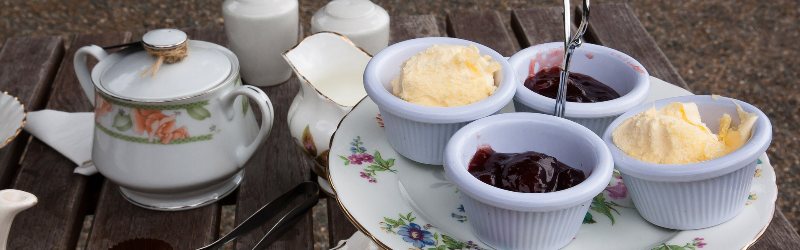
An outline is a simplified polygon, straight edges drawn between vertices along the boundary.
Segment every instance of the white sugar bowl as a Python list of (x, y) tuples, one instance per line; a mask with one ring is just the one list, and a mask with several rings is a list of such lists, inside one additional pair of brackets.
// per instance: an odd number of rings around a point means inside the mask
[[(119, 186), (123, 196), (136, 205), (155, 210), (184, 210), (209, 204), (234, 191), (242, 179), (244, 164), (267, 137), (273, 122), (273, 108), (266, 94), (256, 87), (241, 84), (238, 60), (232, 52), (219, 45), (203, 41), (191, 40), (180, 30), (162, 29), (148, 32), (144, 35), (141, 46), (131, 46), (113, 54), (108, 54), (100, 47), (93, 45), (82, 47), (75, 54), (74, 62), (76, 74), (89, 100), (95, 107), (95, 130), (93, 140), (92, 159), (99, 172)], [(262, 123), (259, 128), (248, 99), (255, 101), (261, 111)], [(89, 55), (99, 60), (90, 73), (86, 60)]]

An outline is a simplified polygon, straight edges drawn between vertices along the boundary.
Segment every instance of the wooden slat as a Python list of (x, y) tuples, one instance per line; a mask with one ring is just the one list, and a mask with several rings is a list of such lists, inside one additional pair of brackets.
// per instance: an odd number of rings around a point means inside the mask
[(795, 229), (789, 222), (777, 207), (774, 216), (769, 226), (760, 239), (750, 249), (758, 250), (765, 249), (775, 250), (782, 249), (800, 249), (800, 236)]
[(448, 22), (448, 35), (455, 37), (474, 41), (494, 49), (505, 56), (510, 56), (517, 52), (517, 43), (513, 36), (507, 33), (499, 13), (495, 11), (486, 10), (478, 12), (474, 11), (449, 13), (447, 18)]
[(443, 35), (438, 26), (436, 17), (433, 15), (412, 15), (408, 16), (403, 16), (393, 17), (390, 29), (391, 39), (391, 43), (394, 43), (411, 39), (416, 38), (441, 36)]
[[(219, 204), (213, 204), (203, 207), (185, 211), (173, 212), (162, 212), (144, 209), (136, 206), (125, 200), (119, 192), (118, 186), (106, 180), (102, 188), (97, 206), (92, 230), (89, 236), (87, 249), (107, 249), (123, 241), (137, 238), (156, 239), (161, 240), (171, 245), (175, 249), (194, 249), (209, 243), (217, 237), (220, 211)], [(221, 44), (227, 42), (220, 26), (210, 29), (185, 30), (191, 39), (200, 40)]]
[[(284, 193), (299, 183), (308, 180), (317, 181), (310, 168), (314, 163), (296, 143), (289, 130), (287, 120), (288, 110), (301, 85), (294, 74), (287, 82), (271, 87), (262, 87), (269, 97), (274, 107), (274, 121), (271, 132), (265, 143), (260, 147), (245, 166), (245, 175), (237, 197), (236, 224), (241, 223), (263, 205)], [(312, 218), (312, 214), (310, 211), (302, 217), (278, 240), (270, 245), (268, 249), (312, 249), (314, 244)], [(241, 237), (236, 242), (235, 249), (250, 249), (265, 235), (269, 225), (265, 225)], [(301, 30), (299, 40), (305, 32)]]
[[(272, 87), (263, 88), (270, 98), (275, 110), (273, 127), (268, 139), (256, 152), (245, 167), (246, 172), (244, 180), (239, 190), (236, 217), (236, 224), (240, 223), (259, 208), (288, 190), (297, 184), (310, 178), (311, 160), (302, 153), (290, 133), (286, 119), (289, 107), (300, 86), (297, 78), (293, 76), (288, 82)], [(313, 249), (313, 242), (311, 213), (308, 213), (299, 221), (276, 242), (271, 245), (268, 249)], [(268, 228), (262, 227), (236, 240), (236, 249), (251, 249), (265, 233)]]
[(327, 200), (328, 216), (329, 245), (332, 247), (337, 245), (339, 241), (348, 239), (353, 233), (357, 231), (356, 227), (351, 223), (342, 210), (334, 196), (326, 199)]
[[(413, 15), (411, 16), (404, 16), (396, 17), (392, 20), (391, 29), (391, 43), (395, 43), (410, 39), (422, 37), (439, 36), (444, 35), (438, 27), (435, 15)], [(351, 223), (341, 209), (335, 198), (328, 198), (328, 225), (330, 246), (335, 246), (341, 240), (348, 239), (357, 229)]]
[(639, 61), (647, 70), (649, 74), (665, 81), (687, 89), (689, 88), (650, 35), (643, 26), (631, 8), (626, 3), (605, 3), (591, 6), (590, 26), (588, 32), (589, 40), (625, 53)]
[(519, 42), (522, 46), (527, 47), (538, 44), (550, 42), (563, 42), (564, 38), (562, 14), (562, 7), (539, 7), (531, 9), (515, 10), (512, 13), (512, 20), (511, 24)]
[[(19, 98), (27, 110), (35, 110), (44, 106), (53, 78), (56, 73), (64, 51), (62, 38), (57, 37), (21, 37), (8, 39), (0, 52), (0, 92), (6, 91), (10, 94)], [(30, 135), (23, 131), (16, 139), (0, 150), (0, 188), (8, 187), (19, 166), (18, 162)]]
[(473, 41), (488, 46), (504, 56), (511, 56), (520, 49), (516, 41), (507, 30), (500, 13), (496, 11), (490, 10), (473, 11), (456, 11), (448, 13), (447, 18), (447, 33), (451, 36)]
[(206, 245), (216, 238), (219, 221), (219, 205), (213, 204), (192, 210), (173, 212), (164, 212), (149, 210), (137, 207), (124, 199), (119, 192), (118, 186), (107, 181), (102, 189), (88, 244), (86, 249), (106, 249), (127, 240), (136, 239), (156, 239), (166, 242), (175, 249), (194, 249)]
[[(60, 248), (74, 248), (86, 210), (86, 196), (87, 178), (81, 175), (72, 174), (75, 164), (42, 142), (34, 138), (28, 147), (26, 155), (22, 162), (20, 170), (13, 183), (13, 188), (28, 191), (36, 195), (40, 202), (31, 209), (21, 214), (17, 217), (10, 235), (9, 248), (14, 249), (44, 249), (56, 246)], [(116, 33), (101, 35), (82, 35), (71, 40), (72, 47), (61, 61), (59, 69), (52, 86), (53, 90), (45, 108), (71, 112), (83, 112), (93, 110), (80, 86), (73, 70), (73, 56), (77, 47), (90, 44), (111, 45), (126, 42), (128, 38), (127, 33)]]

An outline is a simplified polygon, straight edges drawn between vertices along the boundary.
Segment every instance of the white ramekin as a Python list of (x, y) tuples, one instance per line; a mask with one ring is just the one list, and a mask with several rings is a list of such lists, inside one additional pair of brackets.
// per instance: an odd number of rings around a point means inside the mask
[[(556, 249), (567, 245), (577, 233), (593, 198), (604, 190), (611, 178), (613, 170), (613, 161), (610, 153), (603, 141), (590, 130), (576, 123), (565, 119), (543, 114), (525, 113), (507, 113), (487, 117), (473, 122), (465, 126), (452, 136), (445, 151), (445, 176), (460, 189), (462, 203), (475, 233), (481, 241), (497, 249)], [(480, 181), (467, 171), (469, 162), (480, 146), (488, 145), (498, 152), (517, 152), (534, 151), (547, 154), (572, 167), (580, 169), (587, 175), (587, 179), (574, 187), (555, 192), (545, 193), (520, 193), (497, 188)]]
[[(617, 168), (620, 172), (637, 209), (646, 220), (661, 227), (682, 230), (700, 229), (718, 225), (735, 217), (744, 207), (750, 188), (755, 169), (757, 158), (765, 152), (771, 141), (772, 135), (772, 128), (768, 117), (757, 108), (747, 103), (729, 98), (705, 95), (697, 95), (670, 98), (640, 105), (618, 117), (602, 136), (612, 154)], [(739, 123), (736, 107), (736, 103), (740, 105), (744, 111), (756, 114), (758, 119), (751, 137), (748, 142), (739, 149), (729, 154), (716, 159), (690, 164), (658, 164), (644, 162), (630, 157), (615, 145), (612, 138), (613, 131), (623, 122), (633, 116), (653, 107), (660, 108), (672, 102), (692, 102), (697, 104), (702, 120), (712, 131), (717, 132), (720, 118), (726, 113), (731, 115), (734, 125)]]
[[(392, 45), (382, 50), (369, 61), (364, 73), (364, 85), (369, 96), (377, 105), (382, 116), (388, 142), (398, 153), (416, 162), (438, 165), (442, 163), (443, 150), (450, 137), (460, 128), (470, 122), (496, 113), (511, 101), (515, 92), (515, 80), (513, 72), (505, 58), (494, 50), (480, 44), (462, 39), (441, 37), (429, 37), (409, 40)], [(501, 65), (501, 70), (495, 74), (495, 81), (498, 87), (492, 95), (483, 100), (468, 105), (456, 107), (429, 107), (407, 102), (391, 94), (391, 80), (399, 75), (403, 63), (410, 57), (436, 44), (473, 45), (477, 47), (482, 55), (489, 55)]]
[[(585, 43), (574, 52), (570, 67), (570, 71), (590, 76), (609, 86), (619, 93), (621, 97), (613, 100), (596, 103), (581, 103), (567, 102), (565, 109), (565, 117), (587, 127), (598, 135), (602, 135), (608, 125), (619, 115), (640, 104), (646, 99), (650, 86), (649, 75), (644, 67), (638, 61), (623, 53), (610, 48), (588, 43)], [(517, 112), (529, 112), (553, 114), (555, 104), (555, 100), (536, 93), (523, 85), (528, 76), (538, 72), (544, 68), (559, 67), (563, 58), (563, 43), (553, 42), (533, 46), (522, 50), (514, 54), (508, 61), (515, 71), (517, 89), (514, 99), (515, 108)]]

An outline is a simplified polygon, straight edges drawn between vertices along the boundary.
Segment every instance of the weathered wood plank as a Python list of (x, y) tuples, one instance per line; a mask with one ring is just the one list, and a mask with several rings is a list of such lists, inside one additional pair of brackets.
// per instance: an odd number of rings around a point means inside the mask
[(527, 47), (538, 44), (550, 42), (563, 42), (564, 38), (563, 32), (562, 7), (539, 7), (531, 9), (515, 10), (512, 13), (512, 20), (511, 24), (518, 40), (523, 47)]
[(347, 216), (342, 210), (335, 197), (327, 197), (328, 220), (329, 242), (329, 246), (333, 247), (337, 245), (339, 241), (348, 239), (353, 233), (357, 231), (356, 227), (352, 223)]
[[(0, 92), (6, 91), (10, 94), (19, 98), (27, 110), (34, 110), (39, 109), (45, 104), (53, 78), (56, 73), (64, 51), (62, 38), (56, 37), (20, 37), (8, 39), (0, 52)], [(0, 188), (8, 187), (19, 168), (19, 159), (29, 139), (29, 135), (23, 131), (16, 139), (0, 150)]]
[[(690, 89), (684, 81), (647, 31), (636, 16), (632, 9), (626, 3), (605, 3), (591, 6), (591, 13), (589, 30), (587, 32), (589, 40), (620, 51), (629, 55), (637, 60), (646, 68), (650, 75), (671, 83), (683, 88)], [(579, 13), (574, 15), (578, 17)]]
[[(279, 196), (301, 182), (312, 179), (311, 167), (314, 163), (312, 159), (308, 157), (296, 143), (289, 130), (287, 120), (288, 110), (301, 85), (296, 76), (292, 76), (288, 81), (279, 85), (270, 87), (262, 87), (269, 97), (274, 107), (274, 120), (271, 132), (267, 140), (256, 152), (245, 166), (246, 172), (237, 198), (236, 219), (236, 225), (241, 223), (263, 205)], [(312, 249), (314, 241), (313, 236), (312, 213), (310, 211), (302, 217), (277, 241), (270, 245), (268, 249)], [(251, 249), (264, 235), (269, 228), (265, 225), (239, 238), (236, 242), (235, 249)], [(306, 34), (301, 30), (300, 34)]]
[(478, 11), (455, 11), (447, 14), (447, 31), (448, 35), (468, 40), (474, 41), (487, 46), (495, 50), (499, 53), (505, 56), (510, 56), (519, 50), (519, 46), (516, 41), (507, 30), (500, 13), (493, 10), (482, 10)]
[[(391, 43), (395, 43), (410, 39), (423, 37), (438, 36), (444, 35), (438, 26), (435, 15), (413, 15), (411, 16), (403, 16), (397, 17), (392, 20), (391, 31)], [(357, 230), (346, 216), (336, 200), (332, 197), (327, 199), (328, 207), (328, 212), (329, 238), (330, 246), (334, 246), (341, 240), (347, 239)]]
[(415, 38), (441, 36), (443, 35), (438, 26), (436, 17), (433, 15), (411, 15), (409, 16), (403, 16), (393, 17), (390, 29), (391, 39), (391, 43), (394, 43)]
[[(238, 203), (236, 215), (236, 224), (240, 223), (251, 215), (260, 207), (279, 196), (301, 182), (310, 179), (311, 159), (305, 156), (291, 136), (286, 119), (289, 106), (299, 87), (298, 79), (293, 76), (288, 82), (272, 87), (263, 88), (270, 98), (275, 110), (273, 127), (268, 139), (256, 152), (245, 167), (246, 173), (239, 191)], [(276, 242), (271, 245), (268, 249), (313, 249), (313, 241), (311, 213), (308, 213), (300, 220)], [(251, 249), (264, 234), (268, 228), (262, 227), (242, 237), (236, 243), (236, 249)]]
[[(136, 206), (125, 200), (121, 195), (116, 184), (106, 181), (102, 188), (96, 210), (92, 231), (89, 237), (87, 249), (106, 249), (124, 241), (137, 238), (154, 239), (161, 240), (171, 245), (175, 249), (192, 249), (200, 247), (212, 241), (217, 237), (220, 211), (219, 204), (212, 204), (207, 206), (186, 211), (174, 212), (162, 212), (144, 209)], [(192, 39), (224, 44), (225, 38), (223, 30), (219, 27), (212, 29), (199, 29), (185, 30)], [(132, 40), (140, 39), (135, 36)]]
[(173, 212), (163, 212), (144, 209), (136, 206), (127, 201), (122, 197), (116, 184), (106, 181), (101, 192), (91, 233), (89, 237), (87, 249), (107, 249), (126, 240), (137, 239), (156, 239), (166, 242), (175, 249), (194, 249), (204, 246), (216, 238), (219, 221), (219, 207), (216, 203), (200, 208), (185, 211)]
[[(38, 197), (39, 202), (36, 206), (17, 217), (11, 233), (9, 245), (10, 249), (25, 248), (31, 249), (62, 248), (74, 248), (87, 207), (87, 177), (71, 173), (75, 164), (39, 140), (33, 139), (22, 162), (20, 170), (14, 181), (13, 188), (29, 191)], [(81, 35), (70, 40), (72, 46), (62, 60), (57, 74), (53, 82), (52, 92), (45, 108), (70, 112), (91, 112), (92, 108), (78, 82), (73, 69), (73, 57), (75, 50), (81, 46), (92, 44), (111, 45), (126, 42), (128, 38), (127, 32), (98, 35)], [(42, 185), (44, 179), (48, 185)]]
[(789, 222), (778, 208), (776, 208), (773, 218), (769, 226), (764, 233), (754, 245), (749, 248), (758, 250), (765, 249), (775, 250), (782, 249), (800, 249), (800, 236), (795, 229)]

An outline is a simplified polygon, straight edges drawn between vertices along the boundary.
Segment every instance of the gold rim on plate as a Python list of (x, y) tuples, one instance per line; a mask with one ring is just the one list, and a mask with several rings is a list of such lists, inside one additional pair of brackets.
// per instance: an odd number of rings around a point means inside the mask
[(0, 144), (0, 149), (4, 148), (6, 146), (18, 136), (21, 132), (27, 121), (27, 113), (25, 110), (25, 106), (16, 96), (10, 95), (7, 91), (3, 91), (2, 94), (13, 98), (20, 106), (22, 110), (23, 116), (23, 118), (20, 124), (13, 135), (8, 138), (1, 143)]

